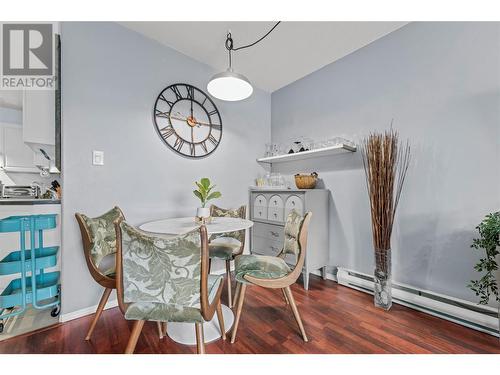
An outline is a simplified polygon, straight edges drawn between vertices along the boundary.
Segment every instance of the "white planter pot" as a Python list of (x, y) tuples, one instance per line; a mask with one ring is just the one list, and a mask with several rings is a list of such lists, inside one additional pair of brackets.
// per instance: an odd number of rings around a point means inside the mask
[(200, 207), (198, 208), (197, 209), (197, 213), (196, 215), (197, 217), (206, 218), (210, 217), (210, 208), (204, 207)]

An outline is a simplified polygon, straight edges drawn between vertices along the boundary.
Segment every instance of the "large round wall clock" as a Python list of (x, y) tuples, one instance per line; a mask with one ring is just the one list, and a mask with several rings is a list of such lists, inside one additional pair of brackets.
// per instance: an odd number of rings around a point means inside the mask
[(220, 113), (211, 98), (201, 90), (189, 84), (179, 83), (166, 87), (159, 95), (155, 103), (154, 112), (154, 123), (157, 131), (164, 143), (174, 151), (184, 156), (195, 158), (205, 157), (215, 151), (221, 141), (222, 133), (222, 123)]

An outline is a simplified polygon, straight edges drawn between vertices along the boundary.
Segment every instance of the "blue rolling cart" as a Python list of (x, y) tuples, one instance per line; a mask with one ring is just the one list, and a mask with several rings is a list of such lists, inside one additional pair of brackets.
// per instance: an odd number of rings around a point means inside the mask
[[(52, 308), (51, 314), (54, 318), (60, 311), (60, 272), (45, 273), (44, 269), (56, 266), (59, 247), (44, 247), (43, 240), (43, 230), (56, 228), (56, 214), (43, 214), (45, 215), (12, 216), (0, 220), (0, 233), (6, 233), (19, 232), (20, 238), (20, 250), (11, 252), (0, 261), (0, 275), (9, 275), (20, 274), (19, 278), (13, 279), (0, 294), (0, 334), (3, 330), (5, 319), (23, 313), (29, 304), (36, 309), (45, 309)], [(30, 244), (26, 246), (26, 236), (29, 232)], [(36, 242), (38, 236), (38, 245)]]

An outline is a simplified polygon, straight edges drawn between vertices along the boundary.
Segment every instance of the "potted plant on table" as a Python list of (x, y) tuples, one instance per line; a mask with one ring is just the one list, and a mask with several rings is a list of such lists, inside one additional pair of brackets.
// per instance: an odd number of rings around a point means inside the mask
[(197, 207), (197, 215), (196, 213), (197, 218), (206, 218), (210, 217), (210, 208), (206, 207), (206, 203), (210, 200), (219, 198), (223, 195), (218, 191), (213, 191), (216, 185), (211, 185), (210, 179), (206, 178), (202, 178), (199, 182), (195, 182), (197, 189), (193, 191), (194, 195), (201, 201), (201, 207)]

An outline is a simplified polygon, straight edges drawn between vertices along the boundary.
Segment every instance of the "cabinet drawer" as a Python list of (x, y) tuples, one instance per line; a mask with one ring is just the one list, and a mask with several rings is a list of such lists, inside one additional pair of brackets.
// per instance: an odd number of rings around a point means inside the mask
[(289, 213), (294, 209), (301, 215), (303, 215), (304, 214), (303, 201), (301, 197), (296, 195), (291, 195), (286, 199), (285, 206), (285, 220)]
[(283, 199), (278, 195), (274, 195), (269, 199), (268, 206), (270, 208), (283, 208), (284, 206)]
[(268, 210), (268, 214), (267, 219), (271, 221), (282, 222), (283, 222), (283, 208), (281, 207), (269, 207)]
[(282, 245), (284, 241), (284, 231), (282, 226), (280, 226), (269, 224), (255, 222), (252, 230), (254, 235), (260, 237), (266, 238), (273, 241), (277, 241)]
[(281, 252), (282, 246), (278, 241), (273, 241), (266, 238), (255, 236), (254, 235), (252, 245), (252, 253), (263, 255), (273, 256), (277, 256)]
[(255, 206), (253, 208), (253, 218), (258, 219), (267, 219), (268, 214), (267, 211), (267, 207)]
[(254, 207), (267, 207), (267, 200), (264, 195), (257, 195), (254, 200)]

